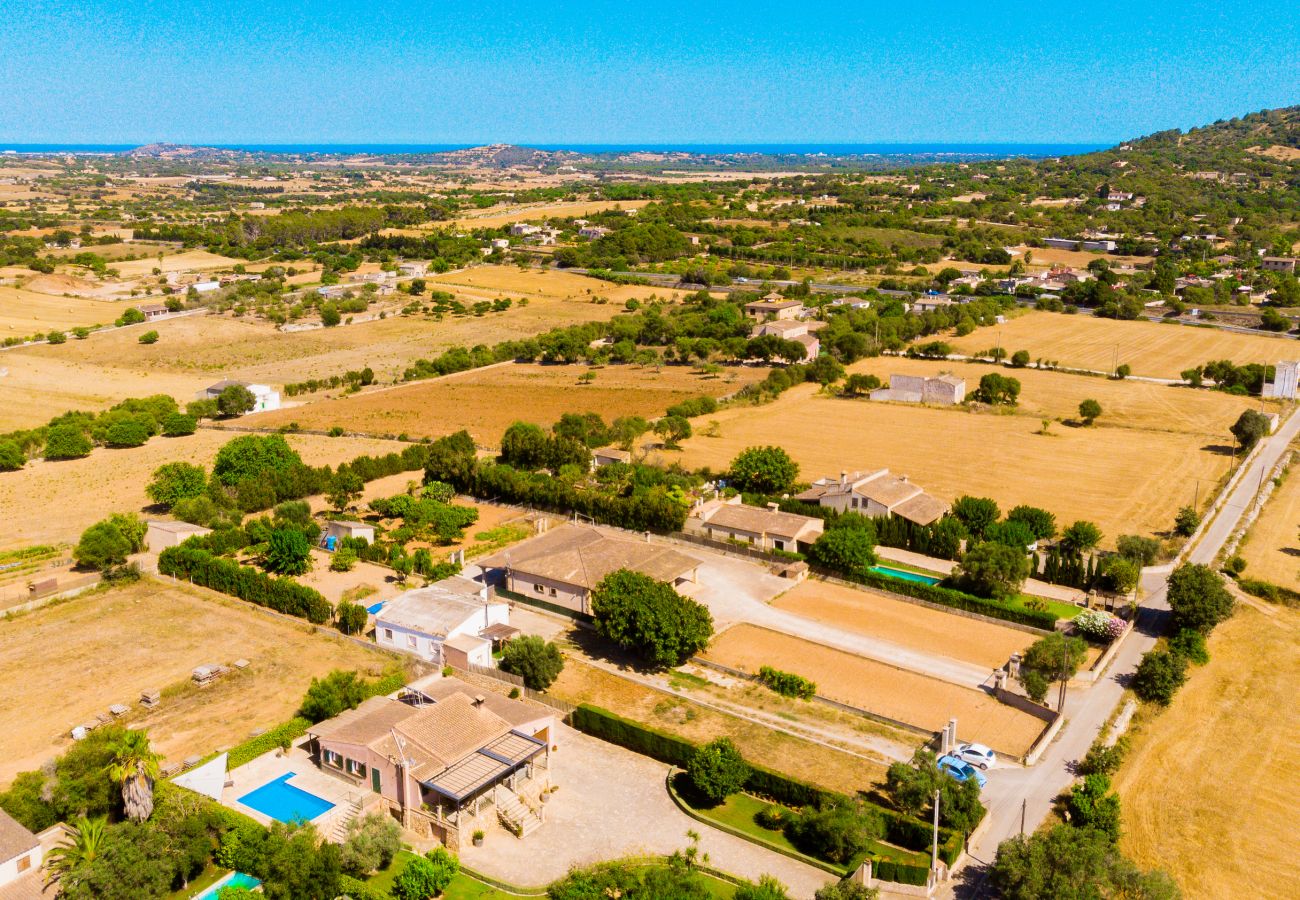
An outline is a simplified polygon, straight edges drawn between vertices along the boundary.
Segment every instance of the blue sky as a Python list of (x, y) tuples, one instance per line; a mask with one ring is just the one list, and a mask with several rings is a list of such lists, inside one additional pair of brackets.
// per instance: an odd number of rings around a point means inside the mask
[(1267, 107), (1300, 104), (1300, 20), (1294, 1), (1220, 2), (919, 2), (688, 2), (360, 0), (0, 0), (0, 142), (134, 143), (157, 140), (217, 143), (486, 143), (1111, 142), (1161, 129), (1197, 125)]

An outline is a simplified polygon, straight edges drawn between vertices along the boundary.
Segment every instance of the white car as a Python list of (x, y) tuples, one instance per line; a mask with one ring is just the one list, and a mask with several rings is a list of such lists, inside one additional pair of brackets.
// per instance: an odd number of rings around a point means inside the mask
[(958, 746), (953, 755), (970, 764), (982, 770), (986, 770), (992, 767), (996, 761), (995, 753), (989, 747), (976, 743), (965, 743)]

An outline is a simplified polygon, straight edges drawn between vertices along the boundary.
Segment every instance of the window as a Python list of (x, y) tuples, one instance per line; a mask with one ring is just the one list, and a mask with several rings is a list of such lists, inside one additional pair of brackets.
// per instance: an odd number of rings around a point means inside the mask
[(549, 595), (552, 597), (556, 597), (557, 595), (557, 591), (553, 586), (549, 591)]
[(535, 592), (540, 594), (544, 593), (544, 586), (540, 584), (535, 584), (534, 587)]
[(323, 752), (323, 757), (326, 764), (336, 768), (342, 768), (343, 762), (343, 758), (340, 754), (333, 750), (325, 749)]
[(408, 647), (412, 649), (418, 649), (418, 638), (414, 635), (408, 635), (407, 637)]
[(784, 541), (780, 540), (774, 540), (774, 545), (776, 549), (781, 550), (785, 550), (785, 545)]
[(384, 634), (385, 640), (391, 642), (393, 639), (393, 631), (389, 628), (384, 628)]
[(345, 768), (347, 773), (359, 777), (364, 778), (366, 774), (366, 764), (352, 759), (347, 759)]

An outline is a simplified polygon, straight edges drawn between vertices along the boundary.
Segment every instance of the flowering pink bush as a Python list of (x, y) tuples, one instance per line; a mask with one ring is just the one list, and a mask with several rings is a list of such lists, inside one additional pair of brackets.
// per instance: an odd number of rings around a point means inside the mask
[(1085, 637), (1095, 641), (1108, 643), (1113, 641), (1122, 635), (1126, 627), (1124, 620), (1103, 611), (1088, 609), (1078, 614), (1073, 621), (1078, 632)]

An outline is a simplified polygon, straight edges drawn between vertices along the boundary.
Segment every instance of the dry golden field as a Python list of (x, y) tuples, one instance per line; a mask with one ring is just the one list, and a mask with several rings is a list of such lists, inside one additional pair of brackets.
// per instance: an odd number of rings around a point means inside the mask
[(493, 299), (503, 296), (515, 299), (528, 298), (530, 303), (540, 300), (584, 301), (598, 296), (620, 306), (629, 298), (643, 299), (651, 295), (676, 299), (686, 296), (688, 292), (666, 288), (637, 285), (620, 285), (583, 275), (560, 270), (484, 265), (428, 277), (429, 283), (471, 299)]
[[(273, 428), (294, 422), (306, 429), (321, 430), (336, 426), (365, 433), (437, 437), (465, 428), (483, 445), (494, 446), (507, 426), (520, 419), (549, 427), (565, 412), (598, 412), (607, 420), (626, 415), (659, 416), (673, 403), (703, 394), (726, 395), (765, 375), (764, 369), (745, 367), (728, 368), (719, 376), (703, 376), (686, 367), (655, 368), (627, 365), (597, 367), (508, 363), (435, 379), (306, 404), (247, 417), (248, 424)], [(578, 378), (589, 371), (595, 375), (595, 382), (583, 385)]]
[[(238, 744), (255, 728), (270, 728), (292, 716), (312, 678), (338, 668), (376, 674), (398, 663), (393, 658), (343, 639), (316, 633), (310, 626), (263, 614), (250, 606), (185, 587), (149, 580), (128, 587), (89, 594), (0, 621), (0, 740), (0, 785), (6, 785), (17, 772), (36, 768), (68, 747), (70, 729), (119, 703), (132, 707), (126, 723), (146, 727), (155, 748), (170, 761)], [(242, 657), (252, 664), (201, 690), (187, 685), (192, 668), (205, 663), (229, 664)], [(142, 714), (138, 701), (142, 690), (170, 688), (157, 710)]]
[(714, 638), (703, 657), (730, 667), (755, 674), (763, 664), (802, 676), (816, 682), (818, 694), (880, 715), (937, 732), (955, 715), (967, 737), (1017, 757), (1025, 753), (1045, 727), (1043, 721), (999, 702), (980, 691), (965, 688), (756, 626), (738, 623)]
[[(140, 512), (150, 504), (144, 491), (155, 469), (167, 462), (182, 461), (209, 466), (221, 446), (235, 437), (235, 433), (203, 429), (192, 436), (172, 439), (156, 437), (140, 448), (122, 449), (96, 448), (87, 458), (54, 462), (34, 461), (18, 472), (0, 473), (0, 506), (8, 524), (0, 539), (0, 549), (34, 543), (75, 542), (84, 528), (115, 512)], [(356, 438), (331, 438), (309, 435), (287, 435), (287, 440), (309, 465), (337, 464), (361, 454), (400, 452), (406, 445), (394, 442)]]
[(1234, 618), (1218, 627), (1208, 642), (1212, 661), (1193, 672), (1170, 706), (1140, 726), (1131, 752), (1115, 781), (1124, 811), (1122, 849), (1141, 866), (1166, 870), (1178, 881), (1187, 897), (1228, 897), (1277, 898), (1292, 896), (1300, 875), (1292, 829), (1296, 811), (1295, 772), (1300, 770), (1300, 710), (1294, 700), (1300, 688), (1300, 611), (1284, 607), (1239, 606)]
[(10, 337), (22, 338), (52, 330), (69, 330), (75, 327), (112, 323), (128, 305), (78, 297), (67, 297), (7, 286), (0, 286), (0, 340)]
[(869, 789), (884, 778), (885, 765), (771, 729), (757, 722), (741, 719), (695, 703), (688, 698), (674, 696), (605, 671), (567, 654), (564, 669), (547, 693), (574, 703), (590, 703), (665, 732), (701, 744), (722, 736), (730, 737), (748, 761), (850, 795)]
[[(1244, 576), (1260, 579), (1300, 592), (1300, 474), (1293, 467), (1284, 478), (1282, 485), (1274, 490), (1260, 515), (1250, 528), (1247, 539), (1238, 552), (1249, 563)], [(1300, 451), (1300, 445), (1293, 445), (1293, 450)]]
[(1300, 351), (1300, 344), (1288, 338), (1258, 334), (1242, 334), (1216, 329), (1138, 321), (1124, 321), (1032, 311), (1008, 319), (1007, 324), (980, 329), (965, 337), (948, 339), (957, 352), (970, 354), (1001, 344), (1010, 353), (1025, 348), (1033, 359), (1053, 360), (1063, 366), (1112, 372), (1118, 347), (1118, 364), (1129, 364), (1134, 375), (1178, 379), (1182, 371), (1215, 359), (1229, 359), (1237, 364), (1274, 363), (1283, 359), (1294, 359)]
[[(550, 218), (582, 217), (613, 209), (639, 209), (652, 201), (646, 200), (632, 200), (620, 201), (594, 200), (562, 203), (543, 203), (519, 205), (515, 204), (500, 205), (462, 216), (449, 222), (434, 223), (432, 227), (441, 229), (449, 226), (456, 229), (497, 228), (517, 222), (534, 221)], [(401, 231), (426, 231), (430, 229), (406, 229)]]
[(151, 275), (154, 268), (160, 268), (163, 273), (187, 271), (206, 271), (231, 268), (244, 260), (221, 256), (204, 250), (187, 250), (179, 253), (165, 253), (160, 261), (156, 252), (142, 259), (122, 261), (114, 265), (122, 278), (131, 278)]
[(968, 619), (900, 600), (815, 579), (808, 579), (772, 601), (771, 605), (806, 617), (918, 650), (995, 668), (1004, 665), (1012, 653), (1023, 651), (1033, 640), (1033, 636), (1024, 632), (972, 619)]
[[(793, 388), (771, 403), (757, 407), (737, 406), (708, 417), (719, 422), (719, 437), (696, 436), (684, 443), (682, 454), (663, 453), (691, 467), (725, 468), (740, 451), (752, 445), (779, 444), (801, 465), (800, 478), (810, 480), (851, 470), (883, 468), (910, 478), (935, 495), (950, 502), (963, 494), (994, 497), (1004, 511), (1023, 503), (1052, 510), (1061, 526), (1082, 518), (1099, 524), (1109, 546), (1123, 533), (1151, 534), (1168, 531), (1178, 507), (1193, 502), (1200, 480), (1199, 497), (1203, 503), (1230, 464), (1228, 428), (1249, 400), (1177, 388), (1023, 370), (1010, 373), (1022, 379), (1022, 412), (986, 412), (828, 397), (809, 384)], [(898, 372), (954, 370), (974, 388), (982, 366), (878, 358), (853, 367), (853, 371)], [(1094, 396), (1108, 412), (1090, 429), (1053, 423), (1047, 435), (1040, 434), (1042, 417), (1076, 416), (1078, 399)]]

